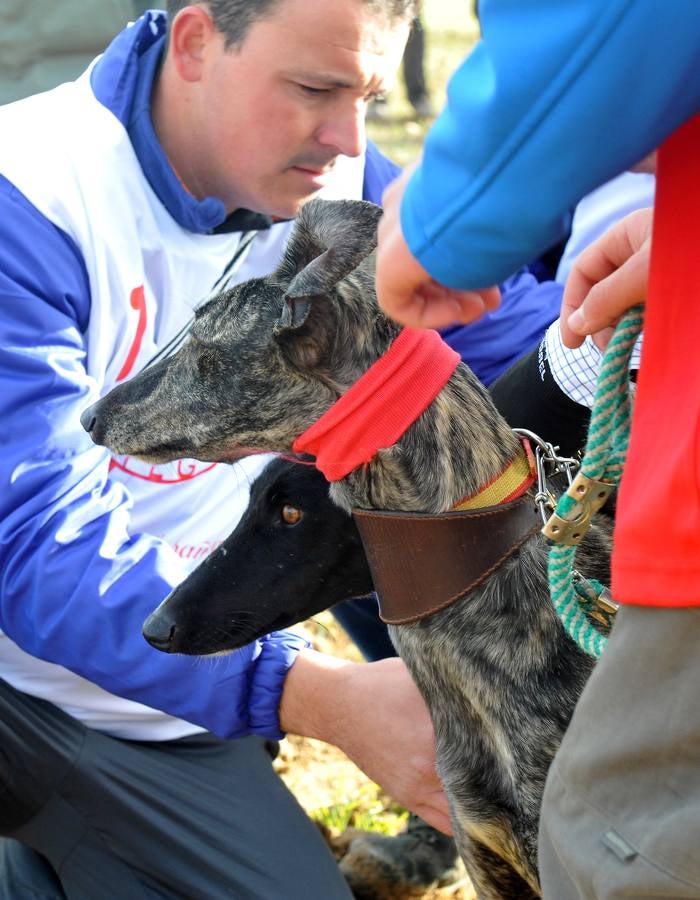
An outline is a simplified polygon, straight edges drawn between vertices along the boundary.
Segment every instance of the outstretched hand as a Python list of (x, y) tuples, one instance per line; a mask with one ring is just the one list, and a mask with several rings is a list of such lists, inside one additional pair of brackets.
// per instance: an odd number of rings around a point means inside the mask
[(586, 335), (592, 335), (597, 345), (603, 350), (609, 341), (616, 323), (627, 309), (646, 300), (651, 244), (653, 209), (649, 208), (635, 211), (619, 221), (582, 252), (575, 261), (567, 280), (562, 301), (560, 326), (563, 342), (567, 347), (575, 348), (581, 345)]
[(280, 711), (280, 722), (283, 730), (323, 740), (338, 747), (393, 798), (439, 830), (451, 833), (448, 805), (436, 768), (434, 732), (427, 708), (403, 662), (397, 657), (370, 663), (349, 663), (308, 650), (300, 654), (287, 676)]
[(469, 323), (479, 318), (486, 312), (497, 308), (500, 302), (500, 293), (497, 287), (490, 287), (480, 290), (460, 290), (449, 288), (436, 282), (410, 252), (403, 235), (400, 220), (400, 206), (406, 185), (416, 165), (407, 168), (385, 191), (382, 200), (384, 212), (379, 224), (376, 270), (376, 286), (379, 303), (386, 315), (403, 325), (418, 328), (440, 328), (456, 323)]

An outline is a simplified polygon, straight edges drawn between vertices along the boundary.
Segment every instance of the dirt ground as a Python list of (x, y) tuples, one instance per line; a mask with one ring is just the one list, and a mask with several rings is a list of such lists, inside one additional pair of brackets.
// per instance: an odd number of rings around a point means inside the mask
[[(338, 749), (320, 741), (290, 736), (282, 742), (280, 753), (275, 763), (275, 768), (304, 808), (324, 832), (337, 856), (342, 855), (344, 843), (343, 835), (347, 828), (363, 828), (389, 834), (400, 832), (405, 824), (406, 812), (398, 807)], [(326, 612), (294, 629), (302, 632), (318, 650), (349, 659), (360, 660), (359, 653), (329, 612)], [(459, 882), (441, 889), (435, 889), (411, 897), (426, 900), (476, 900), (466, 873)], [(407, 900), (404, 896), (394, 900)]]

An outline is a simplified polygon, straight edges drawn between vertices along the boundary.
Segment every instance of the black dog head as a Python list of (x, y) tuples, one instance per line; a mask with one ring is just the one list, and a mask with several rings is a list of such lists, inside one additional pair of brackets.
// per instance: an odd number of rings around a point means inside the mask
[(308, 466), (275, 459), (252, 484), (250, 503), (236, 530), (193, 573), (166, 598), (144, 624), (144, 636), (155, 647), (164, 651), (191, 654), (208, 654), (233, 650), (275, 629), (291, 626), (349, 597), (364, 595), (372, 591), (371, 577), (357, 529), (351, 517), (334, 505), (328, 497), (328, 484), (320, 473)]

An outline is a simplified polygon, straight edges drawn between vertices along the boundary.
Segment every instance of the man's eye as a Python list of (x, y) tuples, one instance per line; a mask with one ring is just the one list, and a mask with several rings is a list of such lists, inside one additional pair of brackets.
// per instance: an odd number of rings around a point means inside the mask
[(299, 86), (304, 93), (312, 96), (316, 96), (328, 93), (328, 88), (319, 88), (299, 83)]

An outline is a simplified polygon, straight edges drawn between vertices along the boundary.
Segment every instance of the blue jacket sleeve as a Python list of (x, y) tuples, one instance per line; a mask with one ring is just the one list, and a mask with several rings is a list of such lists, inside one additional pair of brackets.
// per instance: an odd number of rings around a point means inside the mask
[(569, 210), (587, 193), (642, 158), (700, 107), (700, 21), (696, 0), (678, 0), (664, 4), (651, 0), (587, 0), (581, 3), (558, 0), (486, 0), (479, 6), (483, 37), (450, 81), (447, 105), (426, 138), (422, 163), (407, 187), (401, 209), (402, 229), (412, 253), (437, 280), (452, 287), (475, 288), (498, 283), (563, 237)]
[(89, 284), (81, 256), (69, 237), (41, 216), (6, 180), (0, 178), (0, 420), (3, 424), (0, 451), (0, 628), (31, 655), (66, 667), (111, 692), (192, 721), (226, 738), (252, 733), (276, 738), (280, 734), (277, 709), (285, 674), (305, 641), (287, 632), (274, 633), (229, 656), (213, 660), (205, 667), (186, 657), (168, 656), (150, 648), (141, 637), (141, 623), (181, 576), (176, 556), (166, 544), (151, 536), (128, 533), (130, 499), (122, 486), (108, 480), (108, 454), (91, 443), (78, 424), (90, 383), (85, 370), (84, 338), (89, 316)]
[[(540, 284), (526, 267), (509, 277), (501, 284), (502, 302), (498, 310), (469, 325), (458, 325), (444, 329), (440, 332), (448, 344), (453, 347), (481, 380), (488, 386), (514, 362), (538, 344), (550, 323), (558, 316), (561, 298), (561, 287), (552, 281)], [(380, 204), (383, 191), (400, 173), (400, 168), (369, 141), (367, 146), (363, 193), (363, 199)]]

